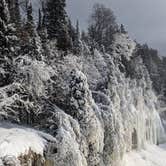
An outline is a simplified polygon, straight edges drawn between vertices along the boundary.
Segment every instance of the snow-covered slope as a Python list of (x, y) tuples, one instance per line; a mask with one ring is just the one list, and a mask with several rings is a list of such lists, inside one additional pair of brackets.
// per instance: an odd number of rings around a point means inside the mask
[[(166, 139), (165, 133), (159, 115), (159, 107), (156, 95), (153, 91), (149, 74), (140, 57), (135, 55), (135, 42), (131, 40), (127, 34), (116, 34), (111, 54), (103, 53), (97, 50), (91, 51), (85, 43), (82, 43), (82, 52), (80, 56), (70, 54), (64, 57), (60, 57), (60, 52), (54, 50), (57, 56), (55, 60), (50, 62), (33, 60), (29, 57), (25, 56), (16, 58), (14, 62), (16, 67), (16, 78), (14, 82), (4, 87), (0, 88), (0, 115), (1, 121), (8, 121), (22, 125), (27, 125), (50, 134), (55, 139), (51, 140), (35, 131), (23, 128), (6, 128), (3, 125), (0, 129), (4, 134), (0, 138), (3, 143), (1, 148), (6, 148), (0, 154), (9, 155), (15, 152), (6, 150), (11, 146), (16, 148), (17, 156), (21, 153), (25, 154), (29, 148), (42, 156), (43, 148), (46, 147), (44, 156), (44, 160), (48, 161), (47, 166), (57, 165), (62, 166), (126, 166), (123, 160), (123, 156), (130, 151), (133, 156), (141, 155), (131, 151), (140, 150), (146, 148), (147, 143), (152, 145), (155, 144), (164, 143)], [(126, 158), (132, 162), (130, 153)], [(18, 140), (20, 144), (20, 148), (15, 146)], [(6, 136), (10, 143), (5, 142)], [(33, 141), (28, 141), (31, 137)], [(25, 143), (20, 140), (25, 140)], [(45, 147), (45, 142), (48, 143)]]

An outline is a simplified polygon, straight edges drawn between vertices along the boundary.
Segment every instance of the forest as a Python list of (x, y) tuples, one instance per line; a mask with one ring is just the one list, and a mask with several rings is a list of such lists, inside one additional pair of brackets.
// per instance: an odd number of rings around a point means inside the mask
[[(166, 136), (165, 132), (166, 126), (166, 57), (160, 56), (158, 51), (150, 47), (146, 44), (142, 44), (131, 39), (124, 25), (117, 22), (116, 17), (113, 10), (100, 3), (94, 4), (89, 17), (88, 28), (84, 31), (80, 26), (79, 20), (75, 20), (75, 25), (71, 20), (66, 11), (66, 1), (62, 0), (0, 0), (0, 166), (138, 166), (136, 161), (134, 165), (129, 165), (130, 161), (126, 156), (129, 152), (133, 152), (150, 147), (155, 147), (153, 153), (160, 153), (158, 145), (166, 143)], [(143, 157), (138, 162), (142, 161), (142, 166), (158, 166), (155, 157), (148, 158), (145, 153)], [(38, 1), (37, 11), (33, 5), (33, 1)], [(166, 159), (160, 158), (162, 163)]]

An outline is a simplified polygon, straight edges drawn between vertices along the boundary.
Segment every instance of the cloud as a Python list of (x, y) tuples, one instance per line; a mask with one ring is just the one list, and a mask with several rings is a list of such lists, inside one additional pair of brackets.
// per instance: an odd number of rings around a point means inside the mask
[[(126, 27), (129, 33), (132, 37), (134, 39), (142, 43), (148, 43), (150, 46), (158, 49), (162, 55), (166, 55), (166, 51), (165, 47), (166, 41), (166, 20), (165, 22), (166, 14), (166, 9), (165, 11), (166, 1), (164, 0), (102, 0), (102, 3), (111, 8), (114, 12), (117, 17), (118, 24), (119, 23), (123, 23)], [(98, 2), (101, 3), (101, 0), (67, 0), (68, 6), (67, 10), (73, 21), (76, 21), (76, 19), (80, 19), (80, 25), (84, 30), (87, 26), (88, 20), (88, 16), (89, 16), (94, 3)]]

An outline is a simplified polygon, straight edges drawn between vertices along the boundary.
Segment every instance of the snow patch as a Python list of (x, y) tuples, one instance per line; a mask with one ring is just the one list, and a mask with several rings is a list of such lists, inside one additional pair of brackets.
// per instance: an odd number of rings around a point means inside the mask
[(146, 149), (139, 151), (134, 151), (129, 153), (124, 156), (124, 160), (122, 165), (125, 166), (165, 166), (166, 150), (166, 144), (158, 146), (154, 145), (146, 145)]
[(32, 129), (28, 128), (24, 128), (22, 127), (5, 124), (0, 124), (0, 158), (7, 156), (19, 157), (19, 156), (28, 154), (29, 150), (33, 151), (33, 152), (42, 156), (43, 156), (43, 152), (46, 144), (46, 140), (36, 131)]

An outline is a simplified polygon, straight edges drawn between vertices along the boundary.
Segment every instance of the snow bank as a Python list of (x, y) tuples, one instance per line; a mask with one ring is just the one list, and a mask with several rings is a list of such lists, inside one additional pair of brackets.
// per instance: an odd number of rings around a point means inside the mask
[(28, 154), (29, 150), (33, 151), (33, 152), (42, 156), (43, 156), (43, 152), (46, 144), (46, 140), (39, 135), (41, 134), (32, 129), (15, 126), (13, 126), (9, 124), (0, 124), (0, 158), (7, 156), (19, 157), (19, 156)]
[(122, 166), (165, 166), (166, 152), (166, 144), (164, 145), (159, 146), (161, 147), (154, 145), (146, 145), (146, 150), (142, 150), (138, 152), (136, 151), (134, 151), (125, 155), (124, 158), (124, 165)]

